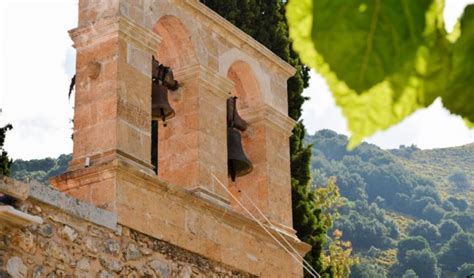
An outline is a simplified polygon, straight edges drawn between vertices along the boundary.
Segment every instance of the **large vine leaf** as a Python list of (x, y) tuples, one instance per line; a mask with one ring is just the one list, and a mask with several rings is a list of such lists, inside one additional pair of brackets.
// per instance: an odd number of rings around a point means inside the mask
[(467, 124), (472, 127), (472, 123), (474, 123), (474, 69), (474, 5), (468, 5), (465, 9), (460, 21), (460, 35), (454, 44), (453, 49), (453, 53), (452, 70), (449, 79), (448, 88), (442, 97), (444, 106), (454, 113), (465, 117)]
[[(293, 46), (304, 62), (324, 76), (335, 98), (337, 104), (348, 121), (348, 127), (352, 134), (348, 147), (353, 148), (366, 137), (397, 123), (418, 109), (429, 105), (445, 88), (451, 62), (449, 44), (444, 31), (442, 16), (443, 0), (431, 0), (429, 7), (416, 5), (411, 2), (420, 2), (426, 5), (427, 1), (403, 1), (405, 19), (410, 21), (409, 27), (397, 28), (390, 28), (391, 24), (387, 23), (378, 36), (392, 36), (392, 42), (398, 42), (395, 47), (387, 45), (388, 41), (382, 38), (371, 46), (371, 53), (378, 53), (368, 60), (371, 67), (371, 59), (389, 61), (389, 56), (404, 50), (402, 54), (396, 54), (404, 61), (395, 61), (393, 66), (387, 65), (382, 73), (377, 73), (383, 68), (379, 67), (365, 69), (364, 75), (375, 75), (375, 79), (367, 78), (363, 79), (365, 83), (359, 83), (359, 89), (369, 87), (362, 93), (351, 87), (344, 78), (344, 68), (339, 73), (334, 63), (357, 63), (357, 60), (343, 59), (351, 53), (352, 39), (351, 33), (345, 33), (345, 38), (338, 35), (332, 35), (340, 38), (343, 45), (334, 46), (334, 52), (330, 53), (326, 52), (320, 53), (318, 45), (330, 44), (330, 38), (319, 38), (327, 42), (315, 42), (318, 25), (313, 23), (320, 14), (333, 13), (331, 14), (346, 13), (344, 7), (354, 8), (359, 1), (345, 0), (343, 6), (340, 1), (302, 0), (291, 0), (287, 6), (287, 17), (290, 28), (290, 36), (293, 40)], [(400, 1), (384, 1), (381, 6), (382, 2), (374, 1), (358, 7), (358, 11), (364, 13), (370, 11), (374, 12), (382, 7), (397, 10)], [(337, 20), (346, 22), (335, 24), (342, 26), (354, 25), (365, 26), (367, 18), (354, 16), (348, 18), (336, 17), (332, 19), (332, 23)], [(425, 21), (421, 25), (418, 20), (414, 21), (413, 17), (416, 13)], [(352, 77), (359, 76), (362, 68), (352, 67), (355, 72)], [(388, 18), (393, 12), (386, 12), (384, 16)], [(361, 45), (360, 39), (357, 35), (354, 39)], [(318, 3), (325, 3), (324, 11)], [(395, 36), (397, 29), (401, 33)], [(326, 58), (333, 63), (327, 63)], [(413, 22), (417, 22), (416, 28)], [(404, 44), (411, 46), (407, 48)], [(331, 56), (342, 56), (335, 58)]]
[[(336, 75), (338, 79), (345, 82), (349, 88), (360, 94), (383, 81), (389, 76), (405, 67), (407, 63), (411, 64), (416, 55), (418, 47), (422, 44), (426, 25), (425, 16), (433, 0), (345, 0), (314, 0), (312, 11), (313, 18), (311, 35), (316, 51), (322, 55), (325, 61)], [(294, 0), (290, 5), (300, 5)]]

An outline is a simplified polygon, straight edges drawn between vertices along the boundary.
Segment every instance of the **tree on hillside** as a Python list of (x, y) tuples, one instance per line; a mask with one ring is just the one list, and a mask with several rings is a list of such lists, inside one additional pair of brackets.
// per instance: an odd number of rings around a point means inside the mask
[(406, 270), (402, 277), (403, 278), (417, 278), (419, 277), (414, 270), (410, 269)]
[(382, 267), (376, 264), (365, 263), (361, 263), (356, 265), (352, 267), (351, 272), (351, 278), (386, 278), (387, 276), (386, 270)]
[(448, 179), (454, 186), (456, 190), (456, 191), (461, 192), (465, 191), (471, 188), (471, 186), (472, 186), (470, 181), (464, 172), (460, 171), (456, 171), (448, 177)]
[(468, 211), (459, 212), (455, 212), (447, 213), (444, 217), (444, 219), (451, 219), (458, 223), (465, 232), (469, 232), (474, 233), (474, 211), (470, 211), (466, 210)]
[(0, 153), (1, 151), (0, 158), (0, 175), (12, 176), (11, 175), (11, 169), (12, 160), (8, 157), (8, 153), (7, 152), (4, 148), (4, 144), (6, 136), (6, 132), (12, 129), (13, 128), (11, 124), (8, 124), (1, 128), (0, 129)]
[(439, 222), (443, 217), (445, 213), (444, 209), (441, 208), (435, 204), (430, 203), (423, 209), (422, 214), (422, 218), (434, 224), (438, 224)]
[(403, 261), (408, 251), (413, 250), (418, 250), (429, 249), (429, 245), (425, 238), (424, 238), (420, 236), (416, 236), (414, 237), (408, 237), (399, 241), (398, 246), (397, 258), (399, 262)]
[(431, 277), (435, 278), (440, 277), (440, 270), (437, 266), (437, 259), (434, 253), (429, 249), (425, 249), (421, 250), (409, 250), (406, 254), (404, 260), (400, 262), (400, 268), (406, 270), (411, 269), (415, 272), (418, 277)]
[(58, 158), (54, 158), (34, 159), (26, 161), (21, 159), (14, 160), (11, 168), (12, 175), (15, 179), (20, 180), (35, 180), (43, 184), (47, 185), (51, 177), (56, 176), (63, 173), (68, 169), (69, 163), (72, 158), (72, 154), (61, 154)]
[(439, 240), (440, 236), (440, 234), (437, 227), (429, 222), (424, 220), (418, 220), (409, 230), (409, 235), (412, 236), (420, 236), (426, 239), (430, 244), (434, 244)]
[(454, 197), (450, 197), (446, 200), (452, 203), (459, 211), (464, 211), (468, 208), (468, 204), (467, 204), (466, 200), (459, 198)]
[(474, 264), (468, 263), (464, 263), (460, 268), (458, 274), (457, 272), (457, 277), (459, 278), (463, 278), (470, 277), (468, 276), (474, 274)]
[(439, 231), (444, 242), (445, 241), (449, 241), (452, 237), (454, 235), (458, 233), (463, 231), (461, 227), (458, 223), (451, 219), (446, 219), (448, 220), (443, 220), (439, 225)]
[(453, 236), (451, 240), (444, 246), (443, 246), (441, 250), (438, 258), (444, 269), (452, 271), (457, 271), (459, 267), (465, 263), (470, 263), (474, 262), (474, 234), (470, 234), (461, 232)]
[(314, 195), (309, 187), (311, 178), (310, 166), (311, 146), (304, 146), (305, 127), (300, 119), (302, 110), (302, 105), (306, 99), (302, 94), (304, 88), (308, 86), (309, 77), (308, 69), (300, 60), (298, 55), (292, 50), (290, 40), (288, 36), (288, 28), (284, 14), (286, 1), (280, 0), (269, 1), (265, 0), (200, 0), (206, 5), (267, 47), (285, 61), (289, 63), (297, 69), (296, 74), (288, 80), (288, 110), (289, 116), (298, 122), (290, 139), (291, 171), (293, 214), (294, 227), (299, 238), (313, 246), (306, 258), (320, 274), (328, 274), (330, 270), (324, 269), (321, 258), (328, 228), (320, 220), (320, 211), (314, 207)]

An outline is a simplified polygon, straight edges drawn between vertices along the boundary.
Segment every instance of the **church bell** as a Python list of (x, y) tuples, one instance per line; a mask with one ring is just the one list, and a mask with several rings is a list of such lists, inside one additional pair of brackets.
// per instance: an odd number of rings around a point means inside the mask
[(228, 159), (228, 164), (229, 174), (232, 180), (235, 181), (235, 178), (241, 176), (245, 175), (251, 172), (253, 168), (251, 161), (247, 158), (243, 150), (240, 132), (234, 129), (235, 128), (228, 127), (227, 132)]
[(175, 116), (175, 112), (169, 103), (168, 98), (168, 89), (163, 85), (156, 84), (152, 86), (152, 120), (161, 120), (164, 122), (169, 119)]
[(228, 158), (228, 167), (229, 175), (234, 182), (235, 178), (241, 176), (245, 175), (251, 172), (253, 168), (251, 161), (247, 157), (244, 152), (242, 145), (240, 132), (238, 130), (245, 131), (248, 127), (248, 123), (240, 117), (237, 111), (236, 105), (236, 101), (237, 97), (230, 97), (227, 101), (227, 136)]
[(174, 79), (173, 74), (170, 68), (166, 67), (161, 64), (152, 56), (152, 120), (161, 120), (164, 122), (169, 119), (175, 116), (175, 111), (171, 106), (168, 99), (168, 89), (173, 90), (178, 89), (178, 82)]

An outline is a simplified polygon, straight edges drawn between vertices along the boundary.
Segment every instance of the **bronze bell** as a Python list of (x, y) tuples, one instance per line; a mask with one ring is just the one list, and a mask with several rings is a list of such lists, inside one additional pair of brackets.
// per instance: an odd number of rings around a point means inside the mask
[(152, 86), (152, 120), (161, 120), (164, 122), (169, 119), (175, 116), (175, 111), (170, 105), (168, 99), (168, 89), (162, 85), (157, 84)]
[(169, 103), (168, 98), (168, 89), (175, 90), (178, 88), (178, 82), (174, 79), (173, 74), (170, 68), (162, 65), (153, 56), (152, 59), (152, 120), (161, 120), (164, 122), (168, 119), (172, 118), (175, 114), (174, 110)]
[(227, 99), (227, 119), (228, 127), (233, 127), (241, 131), (245, 131), (248, 127), (248, 123), (239, 116), (237, 109), (237, 105), (236, 103), (237, 97), (234, 96)]
[(244, 153), (241, 141), (241, 137), (240, 132), (231, 127), (227, 127), (227, 136), (228, 158), (228, 166), (229, 174), (232, 180), (235, 181), (235, 178), (241, 176), (245, 175), (249, 173), (253, 170), (253, 166), (251, 162)]

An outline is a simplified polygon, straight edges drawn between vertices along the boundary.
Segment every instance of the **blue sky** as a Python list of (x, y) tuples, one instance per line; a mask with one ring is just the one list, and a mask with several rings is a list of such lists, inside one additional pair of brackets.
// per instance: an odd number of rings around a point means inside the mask
[[(15, 129), (8, 133), (5, 147), (11, 157), (26, 159), (49, 157), (55, 157), (63, 153), (70, 153), (72, 149), (71, 133), (73, 112), (73, 100), (68, 100), (67, 94), (70, 79), (74, 73), (75, 53), (67, 31), (77, 26), (77, 0), (2, 0), (0, 4), (0, 86), (0, 107), (2, 111), (0, 118), (0, 124), (12, 123)], [(415, 144), (422, 148), (433, 148), (455, 146), (474, 142), (474, 131), (467, 129), (460, 118), (449, 114), (437, 100), (431, 107), (417, 112), (398, 125), (384, 132), (379, 133), (367, 140), (384, 148), (394, 148), (402, 144), (408, 145)], [(310, 133), (323, 128), (328, 128), (349, 135), (345, 121), (340, 111), (335, 105), (331, 95), (323, 79), (312, 72), (311, 85), (304, 93), (312, 99), (304, 105), (303, 119)], [(448, 28), (452, 27), (466, 4), (474, 2), (474, 0), (446, 0), (445, 16)]]

